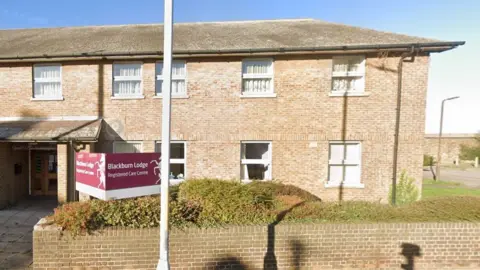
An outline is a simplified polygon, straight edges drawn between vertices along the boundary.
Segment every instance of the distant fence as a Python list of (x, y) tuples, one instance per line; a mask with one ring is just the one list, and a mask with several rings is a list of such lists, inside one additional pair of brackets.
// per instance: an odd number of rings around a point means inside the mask
[[(205, 229), (191, 228), (184, 230), (173, 229), (170, 236), (170, 257), (172, 269), (344, 269), (480, 269), (480, 225), (473, 223), (419, 223), (417, 224), (286, 224), (274, 226), (239, 226)], [(89, 235), (72, 238), (69, 233), (62, 232), (53, 227), (40, 228), (36, 227), (33, 238), (34, 269), (155, 269), (158, 258), (159, 233), (157, 228), (149, 229), (109, 229)]]

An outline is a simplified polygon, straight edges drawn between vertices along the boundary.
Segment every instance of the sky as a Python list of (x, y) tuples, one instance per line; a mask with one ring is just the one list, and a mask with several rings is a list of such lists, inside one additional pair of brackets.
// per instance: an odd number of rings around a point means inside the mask
[[(344, 0), (338, 1), (322, 0), (174, 0), (174, 22), (183, 22), (308, 18), (312, 18), (386, 31), (450, 41), (466, 41), (466, 45), (451, 51), (431, 56), (426, 115), (426, 133), (438, 133), (441, 101), (445, 98), (460, 95), (459, 99), (446, 102), (443, 133), (473, 133), (480, 132), (480, 50), (480, 1), (474, 0), (405, 0), (401, 1), (377, 0)], [(80, 1), (64, 0), (0, 0), (0, 29), (95, 25), (153, 23), (163, 23), (163, 0), (84, 0)]]

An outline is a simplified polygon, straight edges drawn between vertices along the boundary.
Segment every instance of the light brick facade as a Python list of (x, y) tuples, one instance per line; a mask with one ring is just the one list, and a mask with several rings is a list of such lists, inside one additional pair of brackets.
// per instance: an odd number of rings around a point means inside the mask
[[(272, 141), (272, 179), (294, 184), (315, 194), (326, 200), (337, 200), (340, 192), (343, 199), (357, 199), (386, 202), (391, 181), (396, 107), (398, 57), (380, 58), (375, 55), (366, 55), (365, 91), (369, 96), (349, 97), (329, 97), (332, 83), (332, 57), (327, 55), (305, 55), (301, 56), (274, 56), (274, 90), (277, 96), (270, 98), (241, 98), (243, 57), (199, 58), (186, 59), (188, 98), (172, 99), (172, 139), (186, 141), (186, 178), (209, 177), (227, 179), (240, 179), (240, 142), (246, 140)], [(155, 98), (155, 60), (143, 60), (143, 99), (118, 100), (112, 98), (112, 60), (62, 62), (62, 84), (64, 101), (31, 101), (32, 91), (32, 63), (0, 64), (0, 94), (3, 104), (0, 117), (24, 117), (91, 116), (104, 118), (105, 122), (98, 142), (95, 146), (95, 152), (112, 152), (114, 140), (143, 141), (143, 152), (155, 151), (155, 142), (161, 138), (162, 98)], [(399, 152), (398, 159), (399, 172), (404, 169), (420, 183), (422, 175), (422, 160), (424, 137), (425, 105), (429, 59), (428, 55), (416, 57), (413, 63), (404, 62)], [(362, 149), (361, 181), (366, 187), (357, 189), (325, 188), (328, 175), (329, 142), (333, 140), (349, 140), (360, 141)], [(68, 198), (67, 172), (61, 172), (67, 165), (68, 145), (58, 145), (59, 165), (59, 183), (58, 187), (60, 202)]]

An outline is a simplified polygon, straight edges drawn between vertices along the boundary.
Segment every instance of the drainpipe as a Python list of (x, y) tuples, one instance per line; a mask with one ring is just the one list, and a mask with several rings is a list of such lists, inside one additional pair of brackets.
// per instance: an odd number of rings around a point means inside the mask
[[(72, 188), (71, 195), (72, 201), (78, 201), (76, 189), (75, 169), (75, 150), (73, 146), (73, 141), (71, 138), (69, 141), (70, 149), (70, 153), (71, 157), (69, 160), (70, 165), (69, 163), (70, 170), (66, 170), (71, 172), (71, 177), (67, 176), (70, 180), (71, 178), (71, 185), (70, 185)], [(68, 189), (68, 184), (67, 187)]]
[[(403, 62), (414, 62), (415, 58), (414, 51), (415, 53), (415, 48), (413, 45), (410, 52), (402, 54), (399, 61), (397, 71), (398, 78), (397, 79), (397, 89), (396, 112), (396, 117), (394, 139), (393, 160), (392, 183), (392, 196), (391, 200), (392, 205), (396, 205), (396, 196), (397, 174), (398, 151), (399, 145), (400, 119), (401, 113), (401, 102), (402, 84)], [(412, 57), (408, 60), (404, 60), (408, 57)]]

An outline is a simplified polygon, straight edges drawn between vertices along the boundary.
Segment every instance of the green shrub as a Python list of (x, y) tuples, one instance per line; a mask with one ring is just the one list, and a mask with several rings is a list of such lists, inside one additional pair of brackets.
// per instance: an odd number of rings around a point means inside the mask
[(423, 166), (433, 166), (435, 164), (434, 157), (430, 155), (423, 155)]
[(321, 199), (316, 196), (298, 187), (291, 185), (286, 185), (278, 183), (271, 181), (255, 181), (247, 185), (252, 189), (263, 194), (267, 194), (269, 196), (273, 198), (279, 196), (297, 196), (301, 199), (305, 201), (318, 201)]
[(480, 139), (478, 143), (478, 144), (474, 146), (465, 145), (461, 145), (460, 148), (460, 158), (463, 160), (475, 160), (476, 156), (480, 158)]
[(65, 204), (55, 209), (52, 217), (53, 221), (63, 229), (66, 229), (70, 231), (75, 235), (85, 231), (89, 232), (93, 229), (95, 229), (97, 224), (95, 219), (96, 213), (95, 209), (89, 203), (76, 202)]
[[(419, 192), (417, 187), (415, 183), (415, 179), (407, 175), (405, 170), (401, 172), (399, 181), (397, 181), (396, 190), (396, 204), (401, 205), (411, 203), (417, 201), (419, 198)], [(392, 188), (390, 188), (389, 193), (389, 202), (393, 201), (392, 200)]]
[(201, 206), (202, 210), (199, 216), (199, 222), (205, 225), (228, 224), (242, 224), (268, 220), (269, 218), (268, 210), (273, 207), (273, 198), (271, 194), (262, 190), (253, 189), (237, 181), (230, 181), (211, 179), (199, 179), (197, 180), (191, 180), (187, 181), (181, 185), (178, 195), (178, 200), (196, 203)]
[[(462, 196), (437, 198), (414, 202), (419, 196), (413, 179), (402, 172), (397, 188), (398, 192), (397, 201), (400, 206), (396, 207), (386, 204), (357, 201), (346, 201), (341, 203), (323, 202), (309, 193), (294, 187), (277, 183), (257, 182), (245, 185), (238, 182), (218, 180), (191, 180), (171, 189), (169, 221), (171, 226), (176, 227), (194, 226), (205, 227), (230, 224), (271, 224), (280, 216), (283, 222), (339, 222), (343, 223), (360, 222), (387, 222), (480, 221), (480, 197), (472, 197)], [(57, 224), (75, 235), (104, 227), (114, 226), (136, 228), (158, 227), (160, 218), (160, 196), (148, 196), (138, 198), (109, 201), (94, 200), (87, 202), (67, 203), (57, 208), (51, 218)]]

